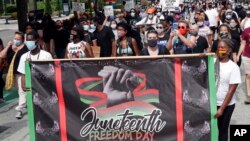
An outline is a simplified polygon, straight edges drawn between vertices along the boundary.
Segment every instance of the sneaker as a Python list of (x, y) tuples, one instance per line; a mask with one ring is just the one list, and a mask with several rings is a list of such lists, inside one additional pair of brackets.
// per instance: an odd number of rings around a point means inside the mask
[(243, 102), (247, 105), (250, 104), (250, 96), (247, 96), (245, 102)]
[(250, 104), (250, 101), (245, 100), (247, 101), (243, 102), (247, 105)]
[(0, 104), (5, 103), (5, 100), (2, 98), (0, 98)]
[(17, 112), (15, 117), (18, 119), (22, 119), (23, 116), (22, 111), (19, 111)]

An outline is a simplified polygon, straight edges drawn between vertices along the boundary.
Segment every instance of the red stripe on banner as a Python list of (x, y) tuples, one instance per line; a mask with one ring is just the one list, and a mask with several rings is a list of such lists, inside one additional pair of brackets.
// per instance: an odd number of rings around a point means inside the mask
[(133, 74), (142, 78), (143, 80), (135, 89), (133, 92), (134, 93), (140, 91), (145, 87), (146, 83), (146, 78), (145, 74), (141, 73), (133, 73)]
[(55, 73), (56, 87), (58, 96), (59, 106), (59, 113), (60, 125), (61, 141), (66, 141), (68, 140), (67, 137), (66, 119), (66, 111), (64, 98), (62, 86), (62, 73), (61, 68), (60, 61), (56, 60), (55, 62), (54, 60), (55, 66)]
[(149, 90), (144, 90), (136, 92), (134, 92), (134, 96), (137, 97), (143, 96), (146, 95), (159, 95), (159, 90), (153, 89), (147, 89)]
[(176, 111), (177, 127), (177, 141), (183, 141), (184, 139), (184, 134), (183, 127), (184, 129), (183, 120), (183, 109), (182, 92), (182, 77), (181, 64), (181, 60), (177, 58), (176, 60), (175, 58), (175, 66), (174, 64), (175, 70), (175, 86), (176, 102)]

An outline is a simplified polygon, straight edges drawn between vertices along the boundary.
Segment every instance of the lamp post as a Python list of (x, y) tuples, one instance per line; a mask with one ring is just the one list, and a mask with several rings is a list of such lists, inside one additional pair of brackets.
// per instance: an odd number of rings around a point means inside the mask
[(37, 0), (34, 0), (34, 10), (37, 10)]

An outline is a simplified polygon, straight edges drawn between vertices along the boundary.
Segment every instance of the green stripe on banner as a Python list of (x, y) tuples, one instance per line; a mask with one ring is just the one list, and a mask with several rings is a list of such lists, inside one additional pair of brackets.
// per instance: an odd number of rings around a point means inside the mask
[(84, 88), (84, 90), (90, 90), (102, 83), (102, 81), (97, 81), (99, 82), (96, 82)]
[(89, 105), (93, 103), (95, 101), (93, 101), (86, 99), (80, 98), (80, 101), (84, 103)]
[(35, 131), (34, 114), (33, 106), (32, 93), (31, 76), (30, 65), (27, 61), (25, 64), (25, 75), (26, 73), (25, 82), (27, 87), (30, 88), (30, 91), (26, 92), (27, 93), (26, 97), (27, 101), (28, 117), (28, 123), (30, 132), (29, 136), (30, 134), (30, 141), (34, 141), (36, 140), (35, 135)]
[(211, 141), (218, 141), (218, 132), (217, 119), (213, 116), (217, 113), (217, 109), (216, 94), (215, 77), (214, 56), (208, 56), (208, 69), (209, 83), (210, 99), (211, 118)]

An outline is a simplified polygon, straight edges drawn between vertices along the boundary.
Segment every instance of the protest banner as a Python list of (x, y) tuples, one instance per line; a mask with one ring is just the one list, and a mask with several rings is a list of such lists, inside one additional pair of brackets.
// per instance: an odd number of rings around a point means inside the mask
[(33, 61), (26, 64), (26, 86), (32, 88), (27, 95), (29, 127), (30, 131), (30, 141), (118, 141), (116, 140), (125, 141), (145, 140), (152, 141), (166, 141), (170, 140), (181, 141), (217, 141), (218, 134), (217, 127), (217, 121), (214, 117), (217, 111), (216, 103), (214, 57), (210, 55), (206, 56), (190, 55), (192, 56), (179, 56), (142, 57), (110, 58), (70, 60)]
[(178, 7), (179, 7), (180, 1), (181, 0), (160, 0), (159, 7), (163, 8), (162, 9), (162, 11), (175, 11), (175, 8)]
[(105, 6), (104, 7), (104, 12), (105, 16), (114, 16), (114, 10), (112, 5), (107, 5)]
[(85, 12), (85, 3), (73, 2), (72, 1), (72, 5), (73, 11), (78, 11)]
[(184, 0), (184, 3), (194, 3), (196, 1), (192, 0)]
[(135, 8), (135, 4), (134, 0), (126, 0), (125, 10), (128, 11), (130, 11), (130, 9)]

